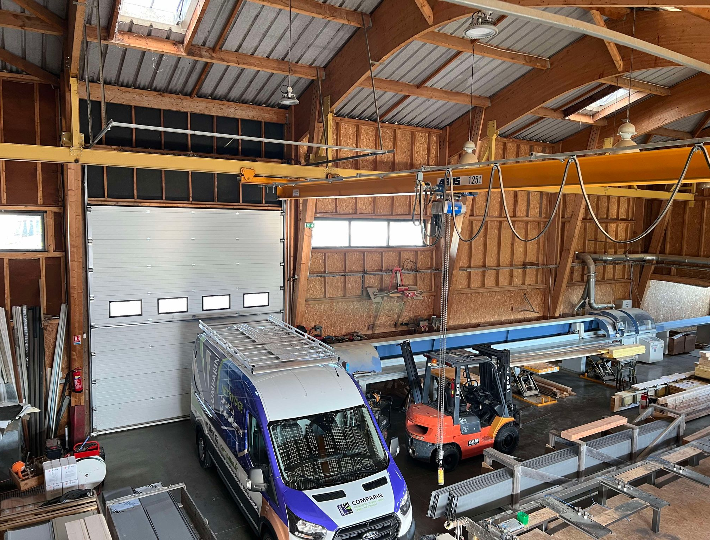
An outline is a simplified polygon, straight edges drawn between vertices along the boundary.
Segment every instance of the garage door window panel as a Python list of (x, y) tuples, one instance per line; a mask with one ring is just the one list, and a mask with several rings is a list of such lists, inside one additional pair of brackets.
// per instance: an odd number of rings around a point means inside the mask
[(114, 318), (120, 317), (141, 316), (142, 314), (142, 300), (126, 300), (122, 301), (109, 301), (109, 317)]
[(158, 313), (163, 314), (184, 313), (188, 312), (188, 297), (175, 297), (173, 298), (161, 298), (157, 300)]
[(223, 310), (230, 309), (231, 305), (231, 300), (230, 295), (212, 295), (208, 296), (202, 296), (202, 311), (208, 311)]

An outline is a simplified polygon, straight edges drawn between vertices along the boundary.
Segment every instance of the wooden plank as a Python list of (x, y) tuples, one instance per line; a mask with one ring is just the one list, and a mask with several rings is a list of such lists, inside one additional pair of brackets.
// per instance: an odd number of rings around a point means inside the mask
[(710, 110), (706, 113), (705, 113), (694, 129), (691, 135), (692, 138), (697, 138), (703, 129), (710, 121)]
[(43, 21), (52, 26), (56, 29), (63, 32), (65, 25), (65, 21), (60, 17), (45, 7), (41, 5), (34, 0), (13, 0), (13, 2)]
[[(128, 105), (139, 104), (144, 107), (196, 113), (208, 115), (261, 121), (286, 124), (287, 110), (253, 105), (235, 103), (202, 98), (193, 98), (186, 96), (108, 85), (104, 85), (107, 103), (114, 103)], [(99, 95), (100, 87), (99, 83), (90, 83), (90, 91), (93, 96)], [(86, 100), (86, 89), (85, 84), (79, 84), (79, 97)]]
[(0, 27), (4, 27), (36, 32), (51, 35), (64, 35), (64, 30), (48, 23), (35, 16), (4, 10), (0, 10)]
[(708, 426), (692, 434), (683, 437), (683, 445), (693, 441), (706, 437), (710, 435), (710, 426)]
[(638, 91), (661, 96), (667, 96), (671, 95), (671, 90), (670, 88), (642, 81), (630, 79), (628, 77), (620, 76), (613, 76), (600, 79), (599, 82), (610, 84), (622, 88), (627, 89), (631, 88), (632, 91)]
[[(289, 74), (289, 63), (285, 61), (257, 56), (231, 51), (214, 50), (210, 48), (192, 45), (187, 52), (180, 43), (160, 38), (127, 32), (118, 31), (111, 44), (126, 48), (153, 52), (195, 60), (285, 75)], [(290, 63), (290, 71), (293, 76), (310, 79), (315, 79), (317, 75), (317, 67), (296, 63)], [(87, 40), (94, 42), (98, 41), (96, 27), (87, 27)], [(104, 29), (105, 39), (109, 37)]]
[(112, 13), (111, 17), (107, 26), (108, 30), (108, 34), (107, 35), (108, 41), (113, 41), (118, 25), (118, 18), (120, 11), (121, 4), (122, 0), (113, 0), (113, 4)]
[(294, 298), (293, 325), (299, 325), (303, 324), (305, 313), (308, 280), (312, 249), (312, 228), (305, 226), (309, 223), (313, 223), (315, 215), (316, 199), (307, 199), (301, 202), (298, 224), (298, 239), (296, 269), (296, 280), (294, 288)]
[(628, 419), (619, 415), (615, 415), (610, 417), (602, 419), (589, 423), (562, 431), (559, 436), (568, 440), (579, 440), (585, 437), (600, 433), (624, 425), (628, 422)]
[[(356, 27), (363, 27), (363, 20), (366, 25), (370, 26), (370, 16), (365, 13), (344, 8), (329, 4), (322, 3), (315, 0), (291, 0), (291, 10), (295, 13), (306, 15), (316, 18), (322, 19)], [(251, 0), (252, 2), (284, 10), (289, 10), (289, 0)]]
[[(379, 78), (375, 78), (375, 86), (378, 90), (410, 96), (469, 105), (487, 107), (490, 103), (490, 99), (486, 97), (476, 95), (472, 96), (468, 93), (445, 90), (427, 86), (419, 87), (416, 85), (399, 81), (395, 81)], [(371, 83), (369, 79), (360, 82), (357, 86), (365, 88), (371, 88)]]
[(197, 30), (205, 14), (211, 0), (198, 0), (187, 28), (185, 32), (183, 43), (183, 48), (188, 51), (191, 46)]
[[(619, 72), (623, 72), (623, 61), (620, 54), (616, 44), (605, 40), (604, 42), (614, 63), (616, 67)], [(607, 28), (603, 17), (601, 13), (594, 9), (589, 9), (590, 12), (595, 23), (598, 26), (605, 28)]]
[(430, 26), (434, 23), (434, 16), (433, 11), (430, 5), (427, 0), (414, 0), (416, 5), (420, 12)]
[(556, 110), (544, 107), (539, 107), (530, 113), (531, 114), (537, 116), (562, 120), (567, 120), (580, 123), (598, 126), (604, 126), (608, 123), (604, 119), (594, 120), (594, 117), (588, 115), (575, 113), (565, 116), (563, 111), (560, 110)]
[(551, 298), (550, 311), (551, 316), (556, 317), (560, 315), (562, 308), (562, 303), (569, 279), (571, 271), (571, 265), (575, 257), (575, 246), (581, 230), (586, 207), (584, 199), (581, 195), (574, 195), (572, 200), (573, 208), (571, 220), (566, 225), (565, 234), (562, 246), (562, 251), (558, 263), (557, 275)]
[(666, 137), (670, 137), (676, 139), (684, 140), (693, 138), (693, 135), (691, 133), (673, 129), (661, 127), (659, 127), (649, 131), (648, 133), (652, 135), (656, 135)]
[(418, 36), (415, 40), (470, 54), (473, 51), (475, 55), (523, 65), (537, 69), (545, 70), (550, 67), (550, 63), (549, 59), (520, 52), (488, 45), (480, 42), (454, 36), (440, 32), (432, 31)]
[(29, 61), (5, 49), (0, 48), (0, 60), (1, 60), (20, 69), (28, 74), (33, 76), (43, 82), (51, 84), (55, 86), (59, 84), (59, 78)]

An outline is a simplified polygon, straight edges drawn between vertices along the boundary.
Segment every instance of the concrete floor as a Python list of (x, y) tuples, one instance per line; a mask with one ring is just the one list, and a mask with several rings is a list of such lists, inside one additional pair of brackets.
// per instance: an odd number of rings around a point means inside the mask
[[(166, 485), (183, 482), (219, 540), (256, 540), (254, 535), (214, 469), (202, 470), (197, 461), (193, 432), (189, 420), (102, 436), (98, 439), (105, 449), (108, 469), (105, 490), (127, 487), (137, 487), (156, 482)], [(543, 453), (550, 429), (564, 429), (596, 420), (609, 414), (609, 402), (614, 389), (582, 379), (571, 373), (561, 372), (547, 376), (552, 380), (572, 387), (576, 395), (544, 407), (535, 407), (516, 400), (521, 409), (521, 441), (515, 456), (525, 460)], [(443, 532), (443, 520), (432, 520), (426, 517), (430, 494), (436, 487), (436, 472), (431, 466), (413, 460), (403, 451), (395, 460), (405, 477), (411, 494), (418, 537), (423, 534)], [(646, 381), (668, 374), (693, 370), (697, 358), (690, 355), (666, 357), (663, 363), (649, 365), (639, 364), (637, 371), (639, 381)], [(453, 472), (446, 475), (446, 485), (480, 474), (482, 458), (478, 457), (464, 462)], [(404, 412), (394, 412), (392, 418), (391, 436), (400, 436), (400, 441), (405, 441)], [(692, 433), (710, 424), (710, 415), (688, 423), (687, 432)], [(620, 412), (630, 418), (637, 414), (636, 408)]]

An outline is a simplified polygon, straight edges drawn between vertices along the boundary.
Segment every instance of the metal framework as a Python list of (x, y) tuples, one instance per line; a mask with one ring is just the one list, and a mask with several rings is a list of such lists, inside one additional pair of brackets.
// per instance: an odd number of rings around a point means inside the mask
[(294, 369), (317, 365), (338, 363), (338, 356), (332, 348), (325, 344), (289, 325), (274, 316), (269, 316), (267, 320), (239, 323), (226, 323), (209, 325), (202, 321), (199, 322), (200, 329), (244, 368), (253, 374), (274, 372), (289, 369)]

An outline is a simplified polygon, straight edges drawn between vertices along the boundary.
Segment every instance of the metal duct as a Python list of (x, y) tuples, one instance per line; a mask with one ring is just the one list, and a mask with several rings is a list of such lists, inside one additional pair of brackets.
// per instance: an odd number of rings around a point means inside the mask
[(595, 299), (595, 292), (596, 276), (594, 259), (592, 255), (585, 253), (576, 253), (577, 258), (584, 262), (587, 267), (587, 280), (582, 297), (575, 310), (578, 310), (586, 304), (593, 310), (601, 310), (613, 308), (614, 304), (596, 304)]

